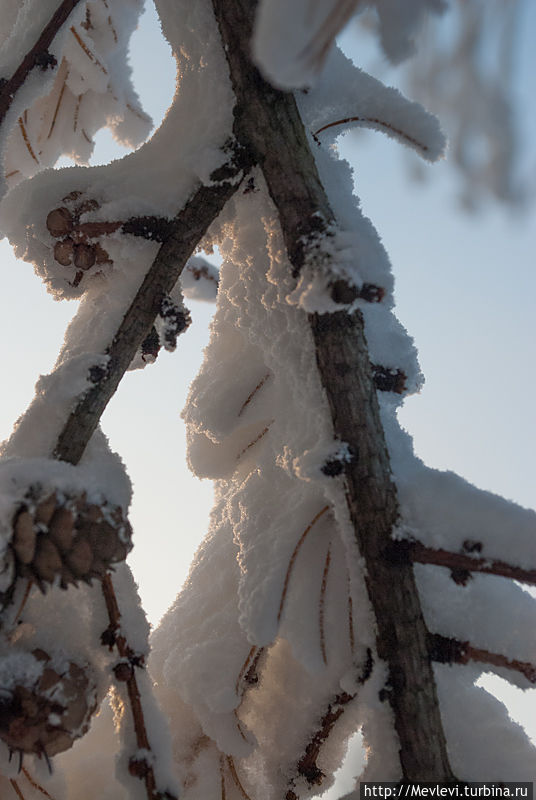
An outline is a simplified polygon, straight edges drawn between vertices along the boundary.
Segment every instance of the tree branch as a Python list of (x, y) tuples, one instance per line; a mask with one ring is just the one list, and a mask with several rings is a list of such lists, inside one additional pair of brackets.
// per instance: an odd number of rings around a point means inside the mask
[(463, 642), (453, 638), (445, 637), (439, 634), (429, 634), (429, 643), (430, 657), (435, 661), (441, 663), (453, 663), (466, 664), (473, 661), (516, 671), (523, 675), (531, 683), (536, 685), (536, 665), (507, 657), (501, 654), (488, 651), (474, 646), (468, 641)]
[(74, 464), (78, 463), (109, 401), (115, 392), (123, 376), (158, 315), (163, 298), (172, 290), (188, 259), (212, 222), (218, 215), (227, 201), (237, 189), (245, 169), (249, 168), (252, 162), (243, 160), (240, 154), (230, 166), (231, 172), (227, 179), (198, 189), (174, 219), (155, 259), (114, 337), (107, 351), (108, 361), (106, 370), (98, 373), (90, 390), (86, 392), (70, 415), (58, 439), (54, 452), (54, 457)]
[[(426, 630), (411, 564), (392, 566), (383, 554), (398, 516), (398, 505), (387, 453), (361, 315), (341, 312), (322, 315), (308, 315), (316, 351), (318, 369), (331, 411), (335, 438), (349, 444), (357, 455), (345, 467), (346, 500), (358, 543), (366, 564), (368, 593), (376, 616), (378, 655), (388, 663), (390, 671), (390, 699), (400, 744), (400, 760), (404, 777), (409, 780), (455, 780), (449, 764), (434, 678), (427, 650)], [(294, 98), (268, 85), (250, 60), (249, 49), (256, 3), (245, 0), (213, 0), (237, 101), (234, 130), (237, 140), (254, 154), (262, 168), (273, 201), (278, 211), (284, 240), (294, 276), (299, 274), (319, 237), (328, 236), (336, 220), (319, 177)]]
[(442, 549), (436, 549), (430, 548), (419, 542), (414, 542), (406, 540), (398, 540), (390, 544), (387, 552), (388, 558), (397, 561), (407, 560), (416, 563), (427, 564), (445, 567), (451, 570), (460, 582), (470, 577), (470, 573), (475, 572), (504, 577), (527, 584), (536, 585), (536, 569), (526, 569), (504, 562), (452, 552)]
[(14, 74), (0, 85), (0, 124), (2, 123), (17, 93), (34, 67), (38, 66), (42, 69), (56, 65), (55, 58), (48, 53), (49, 46), (80, 0), (63, 0), (42, 32), (35, 44), (25, 56)]
[[(163, 299), (171, 291), (187, 261), (210, 225), (239, 186), (244, 173), (252, 165), (236, 147), (231, 160), (211, 176), (213, 183), (198, 189), (171, 223), (157, 255), (124, 317), (107, 351), (108, 359), (107, 369), (98, 372), (94, 379), (94, 387), (84, 394), (69, 417), (59, 437), (53, 454), (55, 458), (75, 464), (79, 462), (107, 404), (161, 309)], [(132, 649), (123, 635), (118, 635), (121, 615), (110, 575), (106, 573), (101, 584), (110, 623), (101, 643), (117, 648), (122, 660), (116, 666), (114, 672), (117, 680), (126, 682), (128, 695), (132, 713), (138, 748), (151, 752), (135, 669), (145, 665)], [(144, 781), (148, 800), (163, 800), (163, 794), (158, 791), (153, 767), (147, 760), (131, 757), (128, 768), (132, 775)]]

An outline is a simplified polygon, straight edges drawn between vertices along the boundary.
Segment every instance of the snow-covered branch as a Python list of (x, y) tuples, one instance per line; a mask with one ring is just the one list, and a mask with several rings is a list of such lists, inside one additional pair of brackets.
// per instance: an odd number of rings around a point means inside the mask
[(32, 70), (37, 67), (44, 70), (48, 68), (57, 66), (57, 60), (47, 50), (60, 29), (66, 22), (74, 9), (81, 0), (63, 0), (44, 29), (32, 48), (26, 54), (18, 67), (11, 77), (0, 82), (0, 124), (1, 124), (17, 93)]
[[(406, 560), (418, 563), (435, 565), (445, 567), (451, 571), (455, 580), (461, 583), (469, 579), (472, 573), (482, 573), (499, 576), (532, 585), (536, 585), (536, 569), (529, 569), (498, 560), (448, 551), (444, 549), (435, 549), (418, 542), (403, 540), (396, 540), (390, 544), (388, 551), (388, 557), (396, 561)], [(482, 545), (477, 542), (469, 545), (474, 553), (479, 553), (482, 549)]]
[(245, 172), (251, 165), (251, 161), (239, 152), (238, 158), (212, 176), (213, 182), (198, 189), (172, 222), (156, 257), (112, 341), (106, 353), (107, 361), (106, 368), (96, 370), (91, 378), (94, 385), (79, 401), (66, 423), (59, 437), (54, 454), (56, 458), (77, 464), (107, 404), (113, 395), (120, 381), (161, 310), (163, 300), (173, 289), (188, 259), (213, 220), (218, 216), (226, 202), (236, 191)]

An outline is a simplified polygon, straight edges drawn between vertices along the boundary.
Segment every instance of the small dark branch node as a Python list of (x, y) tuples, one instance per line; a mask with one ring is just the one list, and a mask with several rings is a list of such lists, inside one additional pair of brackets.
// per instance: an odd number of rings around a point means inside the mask
[(106, 369), (99, 365), (95, 365), (89, 368), (89, 379), (92, 383), (97, 384), (106, 376)]
[(37, 53), (35, 60), (35, 65), (44, 71), (50, 68), (55, 68), (57, 65), (57, 60), (54, 55), (47, 51)]
[(141, 352), (143, 361), (149, 363), (154, 362), (158, 356), (160, 349), (160, 338), (154, 326), (152, 326), (151, 330), (144, 340), (141, 345)]
[(358, 679), (358, 682), (362, 685), (369, 679), (372, 674), (373, 669), (374, 665), (374, 660), (371, 649), (367, 648), (366, 652), (366, 656), (365, 660), (361, 674)]
[(330, 291), (332, 300), (336, 303), (342, 305), (351, 305), (355, 300), (360, 299), (370, 303), (378, 303), (382, 301), (386, 293), (384, 288), (370, 283), (365, 283), (359, 288), (348, 283), (346, 280), (339, 279), (330, 284)]
[(440, 663), (459, 663), (464, 661), (464, 656), (469, 642), (461, 642), (455, 639), (442, 636), (438, 634), (428, 633), (428, 648), (431, 660)]
[(393, 369), (378, 365), (373, 364), (372, 368), (374, 384), (377, 390), (399, 394), (403, 394), (407, 388), (407, 376), (401, 369)]
[(460, 568), (453, 568), (450, 572), (450, 577), (456, 584), (464, 586), (473, 578), (469, 570)]
[(483, 548), (482, 542), (467, 539), (463, 543), (463, 550), (467, 553), (481, 553)]
[[(525, 569), (505, 562), (492, 560), (488, 558), (479, 558), (461, 553), (455, 553), (442, 549), (436, 549), (430, 548), (419, 542), (408, 542), (404, 545), (407, 549), (409, 560), (418, 563), (442, 566), (451, 570), (465, 570), (471, 573), (476, 572), (504, 577), (524, 583), (536, 585), (536, 569)], [(480, 542), (470, 544), (474, 547), (481, 547), (474, 552), (479, 552), (483, 549)]]
[(398, 539), (396, 540), (392, 540), (383, 551), (384, 558), (390, 563), (394, 565), (406, 565), (412, 561), (412, 554), (413, 542), (406, 539)]
[(159, 316), (163, 323), (163, 343), (164, 347), (167, 351), (172, 352), (176, 349), (177, 338), (188, 329), (191, 323), (191, 316), (189, 310), (176, 304), (169, 296), (165, 296), (161, 302)]

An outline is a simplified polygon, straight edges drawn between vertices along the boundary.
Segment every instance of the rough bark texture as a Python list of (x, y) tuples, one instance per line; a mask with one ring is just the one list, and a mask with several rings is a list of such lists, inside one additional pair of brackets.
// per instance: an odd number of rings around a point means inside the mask
[[(395, 725), (400, 741), (400, 760), (404, 779), (456, 781), (449, 766), (423, 617), (411, 564), (395, 564), (384, 555), (398, 511), (396, 493), (391, 474), (370, 363), (360, 314), (349, 315), (343, 311), (335, 314), (309, 317), (317, 355), (318, 368), (331, 410), (335, 436), (351, 446), (355, 457), (345, 470), (348, 509), (367, 568), (367, 586), (377, 622), (377, 650), (389, 666), (390, 684), (385, 694), (394, 711)], [(271, 196), (278, 210), (284, 238), (294, 273), (298, 273), (303, 265), (307, 250), (307, 241), (326, 231), (335, 220), (316, 168), (293, 96), (275, 89), (266, 83), (252, 63), (249, 54), (254, 4), (249, 0), (212, 0), (224, 44), (237, 101), (235, 113), (235, 134), (239, 142), (252, 152), (262, 167)]]
[(234, 163), (227, 169), (213, 175), (213, 180), (222, 182), (199, 188), (171, 224), (171, 228), (112, 341), (107, 351), (108, 361), (106, 370), (96, 369), (94, 378), (95, 386), (84, 394), (70, 415), (59, 437), (54, 453), (55, 458), (75, 464), (79, 461), (109, 401), (115, 392), (124, 374), (152, 326), (160, 310), (163, 299), (172, 290), (188, 259), (212, 222), (218, 215), (227, 201), (237, 189), (246, 163)]

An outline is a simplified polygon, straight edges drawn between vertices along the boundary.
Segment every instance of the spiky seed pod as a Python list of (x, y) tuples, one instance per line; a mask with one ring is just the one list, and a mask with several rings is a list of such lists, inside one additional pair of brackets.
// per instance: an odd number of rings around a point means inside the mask
[(131, 527), (119, 508), (106, 503), (99, 505), (87, 502), (85, 495), (74, 497), (59, 496), (54, 493), (37, 500), (29, 497), (14, 515), (11, 547), (14, 555), (16, 576), (34, 578), (43, 590), (45, 583), (52, 583), (58, 578), (63, 589), (79, 580), (89, 581), (95, 577), (102, 577), (112, 564), (124, 560), (131, 547)]
[(76, 740), (88, 730), (90, 718), (97, 708), (95, 683), (91, 680), (89, 668), (63, 658), (57, 662), (42, 650), (37, 649), (30, 653), (20, 651), (11, 653), (0, 660), (0, 737), (11, 750), (51, 757), (70, 748)]

